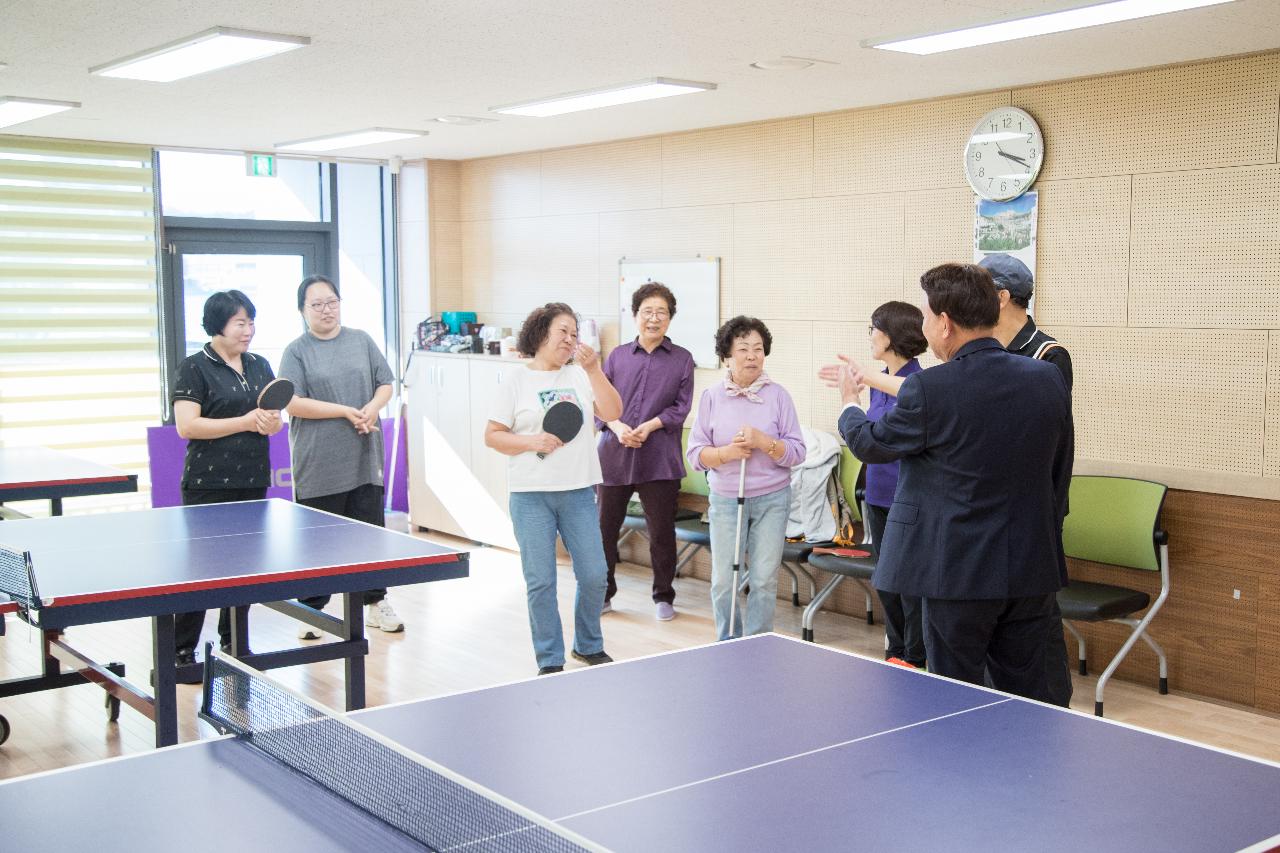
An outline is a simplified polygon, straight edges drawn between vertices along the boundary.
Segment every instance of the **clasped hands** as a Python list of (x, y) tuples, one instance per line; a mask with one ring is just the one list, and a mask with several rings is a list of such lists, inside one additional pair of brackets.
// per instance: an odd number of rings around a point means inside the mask
[(253, 430), (265, 436), (272, 436), (279, 432), (283, 426), (280, 410), (264, 410), (259, 408), (250, 412)]
[(630, 427), (619, 419), (608, 423), (608, 427), (615, 435), (623, 446), (634, 449), (642, 446), (652, 432), (658, 428), (651, 420), (634, 427)]
[(364, 435), (380, 431), (379, 422), (379, 410), (373, 407), (372, 401), (363, 408), (345, 407), (343, 414), (357, 432)]

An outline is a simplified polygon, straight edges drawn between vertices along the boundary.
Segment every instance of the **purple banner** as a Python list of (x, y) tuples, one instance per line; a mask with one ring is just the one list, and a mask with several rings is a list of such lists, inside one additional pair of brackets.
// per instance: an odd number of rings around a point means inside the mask
[[(187, 442), (179, 436), (174, 426), (148, 427), (147, 437), (151, 483), (151, 499), (153, 508), (181, 505), (180, 486)], [(394, 420), (384, 418), (381, 422), (385, 450), (384, 481), (392, 491), (392, 510), (408, 512), (407, 477), (407, 434), (402, 421), (398, 436), (398, 451), (395, 455), (395, 473), (391, 472)], [(288, 441), (288, 424), (282, 431), (269, 439), (269, 454), (271, 469), (271, 485), (268, 490), (268, 496), (292, 500), (291, 464)]]

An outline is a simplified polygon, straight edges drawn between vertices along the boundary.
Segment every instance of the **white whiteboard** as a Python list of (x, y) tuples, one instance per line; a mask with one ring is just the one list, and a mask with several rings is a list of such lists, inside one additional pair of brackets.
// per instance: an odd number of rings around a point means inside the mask
[(710, 258), (642, 260), (623, 257), (619, 262), (620, 274), (619, 342), (624, 343), (634, 339), (638, 333), (631, 310), (631, 297), (635, 290), (647, 282), (660, 282), (669, 288), (676, 297), (677, 309), (668, 333), (672, 341), (690, 351), (697, 367), (714, 369), (720, 365), (715, 352), (714, 336), (719, 327), (719, 298), (720, 258)]

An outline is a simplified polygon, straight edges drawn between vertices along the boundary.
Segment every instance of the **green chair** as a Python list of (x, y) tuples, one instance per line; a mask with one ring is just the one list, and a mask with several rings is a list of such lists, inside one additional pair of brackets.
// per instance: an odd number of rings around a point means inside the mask
[[(874, 624), (873, 604), (874, 594), (870, 581), (875, 568), (875, 556), (862, 558), (825, 554), (806, 555), (807, 566), (833, 574), (832, 578), (812, 599), (802, 615), (802, 639), (814, 642), (813, 622), (819, 610), (845, 578), (852, 578), (860, 584), (864, 592), (867, 624)], [(854, 521), (862, 522), (865, 517), (862, 507), (863, 490), (856, 488), (863, 465), (845, 446), (841, 451), (841, 457), (839, 465), (841, 484), (846, 500), (852, 496), (849, 506)], [(868, 551), (871, 543), (864, 524), (864, 544)]]
[[(1131, 627), (1131, 632), (1099, 678), (1095, 692), (1095, 715), (1102, 716), (1105, 685), (1139, 638), (1149, 645), (1159, 658), (1159, 692), (1167, 695), (1167, 660), (1164, 651), (1146, 630), (1167, 599), (1170, 588), (1167, 535), (1160, 527), (1160, 513), (1168, 487), (1155, 482), (1116, 477), (1082, 475), (1073, 477), (1070, 489), (1070, 510), (1063, 528), (1063, 544), (1067, 556), (1129, 569), (1160, 572), (1162, 586), (1154, 604), (1147, 593), (1121, 586), (1072, 580), (1057, 596), (1064, 623), (1079, 644), (1079, 673), (1087, 674), (1086, 642), (1071, 622), (1116, 622)], [(1139, 620), (1135, 615), (1146, 608), (1146, 613)]]

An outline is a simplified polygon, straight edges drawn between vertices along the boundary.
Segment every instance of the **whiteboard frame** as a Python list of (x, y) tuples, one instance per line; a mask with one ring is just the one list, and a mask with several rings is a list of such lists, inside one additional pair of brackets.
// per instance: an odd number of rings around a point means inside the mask
[[(710, 265), (714, 273), (714, 284), (710, 298), (714, 323), (711, 328), (699, 328), (695, 326), (706, 315), (706, 292), (697, 293), (699, 308), (690, 313), (684, 308), (691, 305), (691, 297), (683, 282), (661, 281), (670, 288), (677, 299), (677, 310), (669, 331), (672, 341), (690, 351), (696, 367), (700, 369), (719, 369), (720, 361), (715, 352), (714, 335), (720, 324), (720, 292), (722, 260), (719, 256), (697, 256), (690, 257), (621, 257), (618, 262), (619, 300), (619, 345), (629, 342), (638, 334), (630, 306), (632, 292), (645, 282), (636, 283), (635, 277), (628, 281), (626, 266), (687, 264)], [(653, 281), (653, 277), (646, 277), (646, 281)]]

